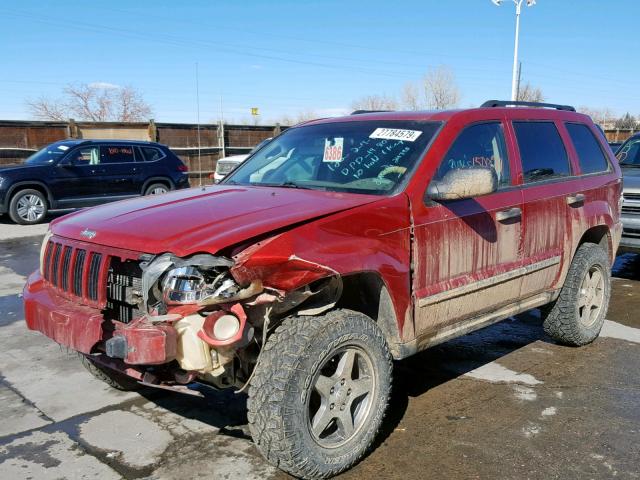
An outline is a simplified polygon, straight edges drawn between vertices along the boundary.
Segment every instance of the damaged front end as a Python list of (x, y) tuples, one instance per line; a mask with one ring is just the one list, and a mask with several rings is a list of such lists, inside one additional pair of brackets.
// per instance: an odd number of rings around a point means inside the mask
[[(118, 283), (118, 276), (109, 277), (114, 282), (107, 285), (109, 292), (138, 313), (127, 323), (116, 315), (108, 322), (110, 331), (98, 352), (93, 351), (95, 361), (111, 368), (117, 368), (147, 384), (176, 385), (198, 381), (220, 388), (235, 386), (241, 388), (248, 382), (268, 333), (281, 319), (295, 311), (301, 314), (316, 315), (332, 307), (340, 296), (342, 287), (340, 276), (333, 270), (295, 258), (254, 269), (248, 267), (246, 262), (208, 254), (196, 254), (184, 259), (166, 252), (157, 256), (143, 255), (138, 262), (140, 276), (138, 280)], [(283, 288), (280, 281), (288, 268), (306, 282), (300, 287)]]

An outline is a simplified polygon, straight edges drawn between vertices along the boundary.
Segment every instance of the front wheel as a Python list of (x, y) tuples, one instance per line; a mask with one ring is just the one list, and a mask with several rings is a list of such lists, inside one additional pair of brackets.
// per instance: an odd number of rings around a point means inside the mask
[(47, 201), (43, 193), (34, 189), (26, 189), (18, 192), (12, 197), (9, 207), (9, 215), (14, 222), (24, 225), (30, 225), (40, 223), (46, 216), (48, 208)]
[(249, 391), (248, 415), (251, 434), (260, 451), (270, 462), (294, 476), (310, 479), (325, 478), (335, 475), (351, 467), (365, 455), (371, 446), (381, 425), (389, 401), (392, 375), (392, 359), (383, 334), (374, 322), (363, 314), (346, 310), (336, 310), (319, 317), (302, 316), (285, 319), (268, 340), (257, 366)]
[(572, 261), (559, 297), (554, 303), (541, 310), (546, 317), (543, 324), (545, 332), (558, 342), (573, 346), (581, 346), (589, 343), (597, 338), (602, 328), (608, 307), (611, 290), (610, 263), (607, 252), (598, 245), (591, 243), (584, 243), (578, 249)]
[(127, 391), (136, 391), (141, 389), (141, 385), (134, 379), (106, 367), (101, 366), (91, 360), (85, 355), (81, 353), (78, 353), (79, 358), (83, 366), (96, 378), (101, 381), (118, 390)]

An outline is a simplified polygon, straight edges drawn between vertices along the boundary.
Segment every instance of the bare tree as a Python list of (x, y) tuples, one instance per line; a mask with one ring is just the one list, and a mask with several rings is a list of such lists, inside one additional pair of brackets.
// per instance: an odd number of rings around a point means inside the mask
[(536, 102), (545, 102), (545, 97), (541, 89), (533, 86), (528, 82), (527, 82), (519, 88), (517, 96), (517, 101)]
[(591, 117), (595, 123), (599, 124), (604, 128), (612, 128), (616, 120), (617, 120), (615, 114), (611, 109), (607, 108), (592, 108), (583, 106), (578, 108), (578, 111)]
[(401, 98), (402, 98), (402, 107), (408, 110), (416, 111), (422, 109), (424, 106), (424, 102), (421, 100), (419, 88), (415, 83), (409, 82), (404, 85)]
[(67, 107), (58, 100), (54, 100), (43, 97), (31, 100), (27, 100), (27, 106), (33, 117), (46, 120), (65, 121), (69, 119)]
[(351, 106), (353, 110), (394, 110), (399, 106), (394, 98), (383, 95), (368, 95), (353, 102)]
[(148, 120), (152, 113), (152, 109), (146, 102), (140, 92), (130, 86), (122, 87), (100, 83), (98, 84), (71, 84), (64, 87), (62, 98), (56, 99), (41, 97), (35, 100), (27, 100), (27, 106), (34, 117), (47, 120), (64, 120), (70, 118), (88, 121), (120, 121), (127, 122)]
[(302, 122), (315, 119), (321, 116), (311, 109), (305, 109), (300, 111), (296, 114), (284, 114), (272, 120), (272, 123), (277, 123), (284, 126), (290, 126), (295, 125)]
[(440, 110), (455, 107), (460, 100), (460, 94), (453, 71), (448, 66), (442, 65), (428, 71), (423, 80), (424, 93), (427, 107), (433, 109)]

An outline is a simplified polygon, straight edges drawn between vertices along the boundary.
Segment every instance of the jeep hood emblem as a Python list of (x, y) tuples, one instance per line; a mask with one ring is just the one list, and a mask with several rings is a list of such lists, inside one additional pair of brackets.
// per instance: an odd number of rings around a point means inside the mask
[(96, 235), (96, 231), (86, 228), (79, 234), (82, 236), (89, 239), (93, 239)]

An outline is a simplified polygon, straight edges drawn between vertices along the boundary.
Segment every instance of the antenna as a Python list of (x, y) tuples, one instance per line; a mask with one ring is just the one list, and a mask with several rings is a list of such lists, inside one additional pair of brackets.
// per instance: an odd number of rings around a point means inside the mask
[(199, 66), (197, 61), (195, 65), (196, 73), (196, 90), (197, 112), (197, 132), (198, 154), (198, 164), (199, 186), (202, 186), (202, 175), (201, 152), (201, 146), (200, 123), (200, 113), (199, 90)]

